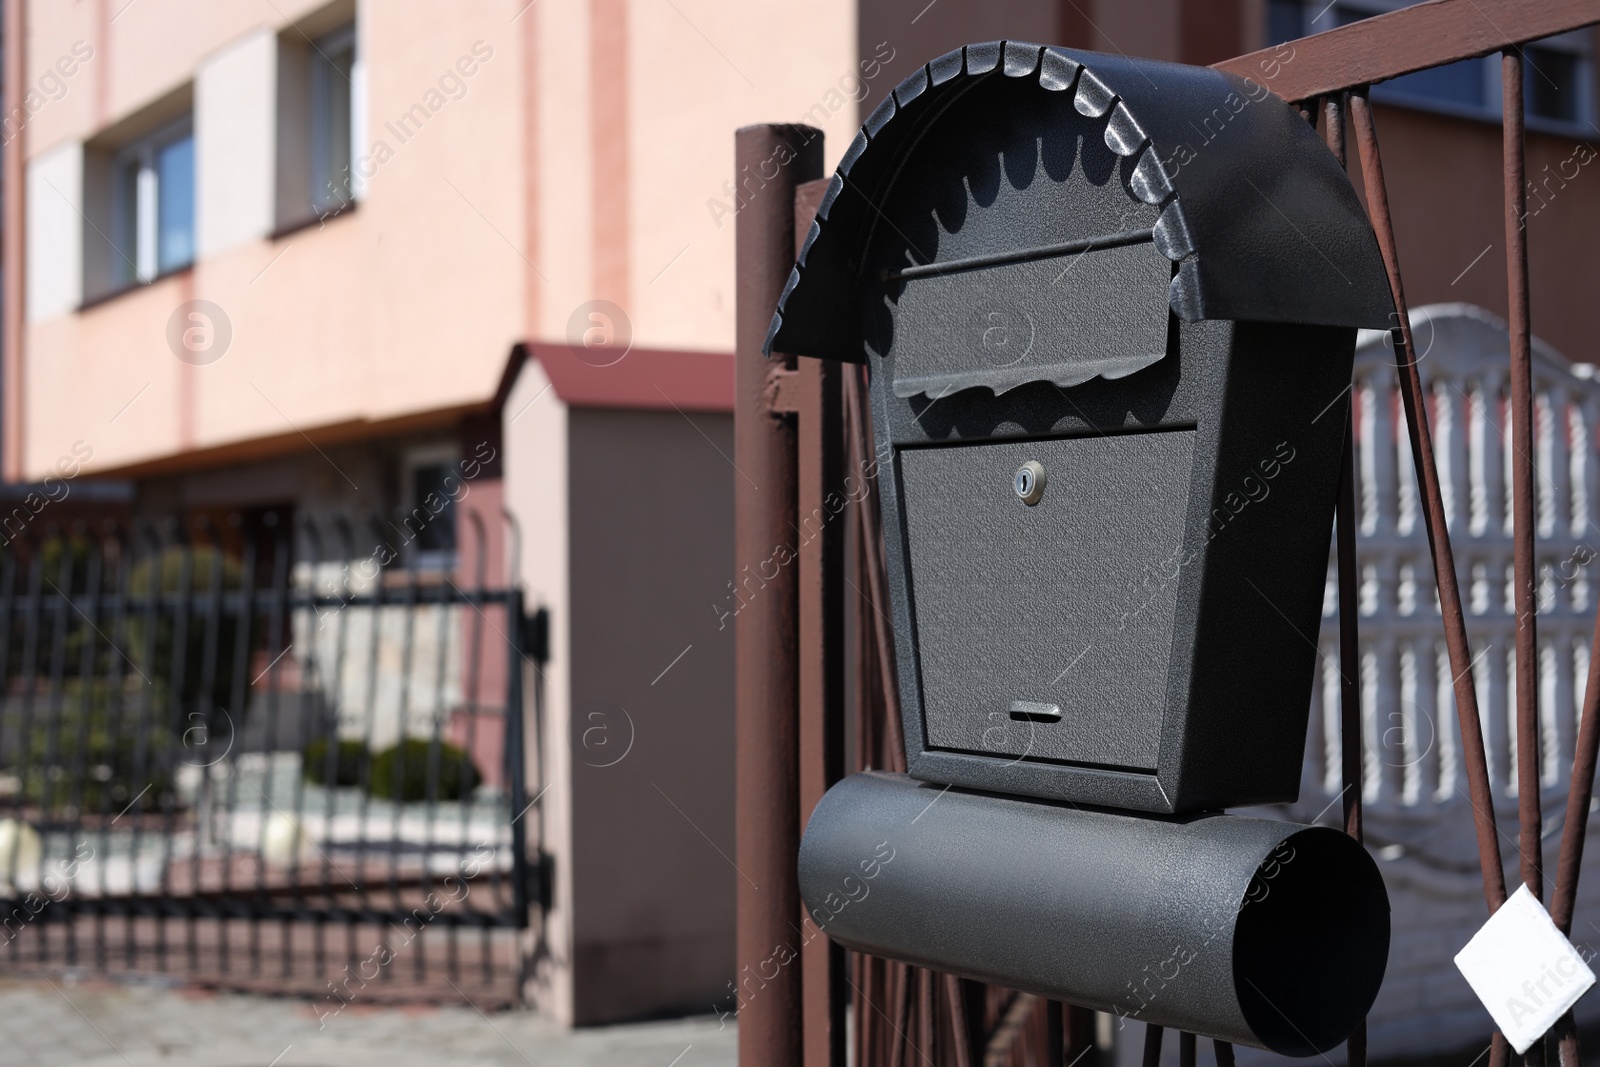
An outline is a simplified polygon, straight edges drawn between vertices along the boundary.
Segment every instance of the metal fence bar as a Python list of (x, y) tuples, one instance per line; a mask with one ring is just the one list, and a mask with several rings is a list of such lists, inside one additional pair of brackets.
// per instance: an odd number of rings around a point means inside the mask
[[(105, 656), (108, 694), (109, 757), (114, 767), (125, 738), (132, 744), (127, 713), (128, 703), (124, 685), (127, 660), (123, 650), (128, 647), (127, 626), (127, 598), (131, 579), (127, 547), (116, 529), (109, 529), (104, 543), (114, 549), (118, 569), (110, 611), (113, 620), (108, 633), (108, 648)], [(116, 790), (113, 782), (106, 782), (101, 790), (98, 880), (100, 898), (108, 895), (113, 820), (122, 816), (121, 810), (112, 813)], [(96, 966), (103, 968), (108, 964), (106, 912), (100, 909), (96, 914)], [(6, 613), (5, 626), (10, 627), (10, 604), (1, 609)], [(0, 668), (0, 679), (7, 677), (5, 670)]]
[[(1486, 901), (1491, 915), (1506, 898), (1491, 787), (1463, 609), (1431, 437), (1426, 395), (1422, 387), (1399, 266), (1375, 126), (1364, 87), (1351, 94), (1350, 103), (1360, 151), (1362, 173), (1372, 219), (1386, 268), (1399, 321), (1395, 349), (1400, 358), (1397, 370), (1433, 564), (1454, 687), (1456, 705)], [(1503, 1036), (1496, 1032), (1491, 1049), (1490, 1067), (1504, 1067), (1509, 1052)]]
[[(237, 810), (239, 794), (240, 732), (248, 711), (249, 661), (255, 587), (258, 558), (257, 537), (247, 537), (240, 564), (240, 596), (237, 602), (233, 650), (233, 673), (229, 696), (230, 743), (227, 752), (229, 772), (228, 776), (226, 808), (230, 811)], [(233, 835), (231, 831), (223, 834), (220, 862), (222, 891), (226, 894), (233, 890)], [(231, 940), (226, 931), (219, 939), (219, 966), (223, 974), (229, 973), (231, 965)]]
[[(445, 582), (439, 581), (436, 588), (436, 642), (434, 693), (434, 715), (427, 757), (425, 794), (427, 799), (422, 849), (422, 869), (425, 877), (431, 872), (434, 850), (437, 801), (443, 798), (444, 784), (442, 777), (442, 733), (444, 718), (442, 711), (445, 701), (445, 676), (450, 637), (453, 630), (447, 597), (449, 591)], [(418, 939), (416, 960), (417, 976), (420, 980), (426, 973), (426, 942)], [(458, 797), (449, 798), (459, 801), (464, 798)]]
[[(293, 781), (290, 819), (295, 837), (288, 858), (288, 880), (294, 888), (293, 907), (297, 913), (306, 911), (305, 881), (300, 875), (307, 848), (315, 849), (306, 829), (304, 808), (306, 777), (302, 766)], [(323, 556), (316, 526), (304, 514), (295, 516), (286, 532), (292, 544), (304, 544), (305, 550), (302, 562), (307, 569), (310, 589), (314, 590)], [(304, 758), (311, 741), (309, 710), (307, 704), (307, 687), (303, 676), (297, 689), (294, 745)], [(305, 657), (305, 668), (314, 671), (316, 663), (315, 608), (309, 605), (300, 609), (312, 648)], [(281, 933), (284, 974), (292, 969), (290, 929), (286, 924)], [(291, 604), (289, 615), (288, 653), (292, 653), (295, 639), (294, 608)], [(337, 748), (336, 734), (329, 738), (329, 748)]]
[[(509, 776), (509, 806), (512, 859), (511, 877), (512, 909), (520, 917), (519, 926), (525, 925), (529, 909), (529, 875), (526, 818), (532, 803), (527, 796), (523, 699), (527, 662), (523, 633), (524, 614), (520, 591), (513, 588), (508, 605), (508, 620), (512, 628), (508, 653), (508, 701), (506, 709), (506, 741)], [(497, 880), (499, 868), (496, 864)]]
[(1535, 416), (1533, 397), (1525, 219), (1525, 153), (1522, 56), (1509, 49), (1502, 55), (1503, 115), (1502, 119), (1510, 365), (1511, 462), (1513, 479), (1514, 597), (1516, 616), (1516, 709), (1520, 871), (1524, 882), (1537, 899), (1543, 898), (1539, 756), (1540, 742), (1535, 535), (1536, 490), (1533, 479)]
[[(1364, 752), (1361, 698), (1361, 655), (1359, 635), (1359, 580), (1356, 550), (1358, 517), (1355, 498), (1354, 387), (1353, 380), (1344, 432), (1344, 450), (1336, 512), (1336, 543), (1339, 633), (1341, 794), (1344, 831), (1358, 841), (1363, 841), (1363, 772)], [(1323, 101), (1324, 136), (1342, 171), (1347, 165), (1344, 94), (1332, 94)], [(1367, 1026), (1364, 1019), (1346, 1040), (1348, 1067), (1365, 1067), (1367, 1059)], [(1224, 1059), (1224, 1044), (1216, 1045), (1219, 1067)], [(1226, 1046), (1226, 1059), (1232, 1063), (1232, 1046)]]
[(1600, 22), (1600, 0), (1541, 0), (1540, 4), (1517, 0), (1431, 0), (1354, 23), (1290, 43), (1292, 60), (1287, 62), (1278, 45), (1215, 64), (1215, 69), (1258, 80), (1264, 70), (1276, 70), (1270, 88), (1286, 100), (1302, 100), (1389, 80), (1405, 74), (1497, 52), (1504, 48)]
[[(325, 786), (338, 783), (342, 738), (338, 713), (334, 712), (322, 762), (324, 789), (323, 820), (330, 833), (334, 824), (337, 789)], [(334, 649), (328, 683), (336, 693), (342, 687), (347, 634), (347, 615), (343, 603), (332, 610), (334, 632)], [(321, 894), (329, 914), (338, 908), (333, 881), (334, 866), (331, 851), (324, 851), (321, 856), (320, 875)], [(352, 560), (355, 556), (348, 525), (340, 516), (332, 524), (339, 541), (337, 559)], [(316, 927), (315, 965), (319, 971), (325, 968), (327, 957), (326, 934), (327, 921), (319, 921)], [(348, 562), (342, 567), (338, 580), (339, 597), (344, 600), (349, 594), (350, 570)], [(314, 611), (315, 623), (312, 640), (322, 631), (326, 614)], [(317, 576), (312, 576), (312, 592), (316, 591)], [(353, 924), (345, 923), (347, 933), (353, 931)]]
[[(464, 644), (465, 686), (465, 702), (464, 745), (460, 771), (464, 775), (471, 761), (471, 754), (477, 750), (477, 729), (480, 701), (478, 678), (481, 664), (484, 615), (482, 609), (475, 606), (468, 622), (468, 632)], [(472, 527), (475, 547), (474, 591), (481, 595), (485, 588), (488, 541), (482, 518), (477, 509), (469, 509), (466, 514)], [(457, 863), (464, 864), (467, 848), (470, 843), (470, 819), (473, 808), (471, 804), (462, 804), (460, 825), (461, 845), (458, 850)], [(452, 928), (448, 949), (447, 970), (451, 981), (458, 981), (461, 977), (457, 928)], [(487, 941), (480, 940), (480, 960), (487, 966)]]
[[(798, 367), (798, 499), (800, 540), (798, 550), (799, 825), (802, 829), (821, 796), (843, 775), (844, 747), (843, 554), (846, 517), (831, 513), (828, 502), (846, 492), (841, 367), (836, 363), (806, 358)], [(804, 1022), (804, 1057), (807, 1067), (845, 1067), (844, 950), (824, 936), (805, 939), (800, 949)], [(795, 221), (796, 255), (828, 183), (818, 180), (797, 188)]]
[[(363, 755), (359, 761), (358, 778), (360, 793), (358, 821), (361, 833), (365, 836), (371, 811), (372, 779), (372, 763), (371, 754), (375, 738), (379, 657), (381, 642), (381, 623), (384, 613), (384, 587), (379, 583), (374, 595), (374, 605), (371, 616), (365, 695), (363, 707)], [(360, 906), (364, 911), (371, 907), (368, 891), (367, 858), (368, 850), (362, 848), (357, 854), (355, 881), (361, 887)], [(375, 543), (383, 543), (382, 531), (375, 517), (369, 524), (369, 531)], [(353, 941), (350, 946), (353, 963), (356, 957)]]
[[(183, 750), (188, 754), (191, 734), (198, 728), (200, 732), (197, 742), (204, 751), (209, 749), (217, 718), (214, 697), (220, 639), (221, 597), (223, 578), (223, 556), (217, 532), (207, 518), (198, 523), (206, 541), (207, 571), (206, 592), (202, 616), (201, 667), (195, 705), (186, 710), (180, 724)], [(195, 813), (194, 843), (190, 864), (192, 887), (197, 892), (202, 886), (204, 875), (204, 853), (210, 842), (212, 813), (211, 798), (211, 767), (207, 752), (203, 751), (193, 757), (202, 778), (197, 788), (198, 807)], [(191, 970), (199, 970), (199, 939), (201, 914), (191, 908), (188, 925), (188, 945)]]
[[(406, 773), (406, 748), (404, 741), (411, 704), (412, 675), (410, 669), (402, 672), (399, 681), (398, 727), (400, 742), (395, 749), (391, 768), (391, 796), (390, 833), (388, 847), (388, 879), (391, 910), (403, 912), (399, 872), (401, 839), (400, 834), (401, 806), (399, 802)], [(414, 572), (409, 575), (405, 588), (402, 654), (404, 661), (409, 664), (415, 648), (416, 609), (419, 603), (418, 575)], [(392, 980), (393, 970), (385, 970), (385, 981)]]

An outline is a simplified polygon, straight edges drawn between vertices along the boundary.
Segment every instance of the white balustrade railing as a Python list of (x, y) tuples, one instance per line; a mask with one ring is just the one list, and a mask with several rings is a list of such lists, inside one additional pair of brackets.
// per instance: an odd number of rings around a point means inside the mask
[[(1397, 391), (1393, 352), (1386, 333), (1363, 330), (1356, 353), (1354, 389), (1365, 804), (1374, 811), (1436, 808), (1467, 802), (1450, 671), (1408, 437)], [(1511, 479), (1506, 397), (1508, 346), (1505, 324), (1486, 312), (1464, 305), (1434, 305), (1411, 313), (1431, 415), (1444, 505), (1461, 583), (1491, 777), (1498, 799), (1516, 796), (1514, 636), (1516, 623), (1512, 603)], [(1594, 615), (1592, 559), (1600, 553), (1600, 465), (1595, 454), (1600, 417), (1600, 383), (1536, 341), (1534, 351), (1538, 618), (1542, 785), (1552, 791), (1564, 791), (1587, 670)], [(1320, 645), (1322, 657), (1314, 692), (1303, 801), (1336, 795), (1340, 787), (1339, 652), (1334, 564), (1330, 561)]]

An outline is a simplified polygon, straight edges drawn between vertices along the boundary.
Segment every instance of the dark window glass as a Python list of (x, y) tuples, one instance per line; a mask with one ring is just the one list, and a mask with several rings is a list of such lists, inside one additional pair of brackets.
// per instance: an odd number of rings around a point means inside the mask
[(311, 174), (313, 209), (319, 213), (342, 210), (353, 199), (351, 165), (353, 80), (355, 60), (355, 39), (353, 27), (323, 37), (315, 44), (311, 57), (312, 91)]
[(1530, 116), (1575, 123), (1579, 118), (1579, 57), (1572, 53), (1540, 46), (1526, 46), (1525, 50), (1524, 91), (1527, 111)]
[(156, 176), (157, 218), (156, 254), (158, 272), (162, 273), (190, 264), (194, 258), (194, 141), (192, 135), (186, 135), (155, 149), (154, 168)]
[(421, 552), (451, 552), (456, 547), (454, 492), (460, 492), (459, 476), (452, 464), (440, 464), (414, 468), (412, 476), (413, 505), (404, 525), (415, 532), (414, 547)]
[(113, 197), (112, 243), (116, 257), (114, 265), (114, 277), (119, 284), (131, 284), (139, 279), (138, 188), (140, 164), (137, 158), (120, 163), (115, 169)]
[(1306, 10), (1302, 0), (1268, 0), (1267, 11), (1267, 45), (1273, 45), (1298, 39), (1307, 35)]
[(1388, 90), (1406, 95), (1466, 105), (1480, 108), (1486, 106), (1485, 78), (1482, 59), (1469, 59), (1403, 76), (1383, 84)]

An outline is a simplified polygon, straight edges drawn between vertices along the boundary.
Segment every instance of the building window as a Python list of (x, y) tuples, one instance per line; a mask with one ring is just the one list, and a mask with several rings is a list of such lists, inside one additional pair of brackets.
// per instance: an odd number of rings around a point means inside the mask
[(353, 200), (352, 151), (354, 80), (356, 76), (356, 38), (354, 24), (349, 24), (314, 41), (309, 59), (310, 87), (310, 149), (312, 208), (319, 215), (340, 211)]
[(113, 203), (112, 219), (113, 241), (120, 258), (114, 267), (121, 285), (139, 284), (192, 264), (195, 250), (195, 211), (194, 143), (191, 119), (185, 118), (129, 145), (115, 155), (112, 165)]
[(1308, 11), (1304, 0), (1268, 0), (1266, 9), (1268, 46), (1305, 37), (1311, 32), (1308, 27)]
[(1523, 50), (1525, 60), (1524, 89), (1530, 116), (1570, 124), (1581, 123), (1585, 117), (1582, 105), (1588, 94), (1588, 65), (1580, 52), (1543, 44), (1529, 44)]
[(354, 3), (339, 0), (317, 15), (313, 26), (293, 27), (279, 34), (277, 81), (277, 151), (275, 185), (276, 230), (281, 233), (330, 218), (354, 206), (364, 193), (362, 176), (354, 165), (364, 134), (364, 75)]
[[(1524, 96), (1529, 127), (1568, 132), (1587, 127), (1592, 118), (1592, 48), (1587, 31), (1578, 31), (1524, 46)], [(1501, 105), (1500, 61), (1493, 56), (1466, 60), (1409, 74), (1374, 86), (1371, 95), (1376, 100), (1469, 117), (1499, 120)], [(1418, 0), (1338, 0), (1323, 7), (1321, 0), (1268, 0), (1266, 12), (1269, 45), (1340, 27), (1409, 5)]]
[(464, 484), (455, 447), (446, 445), (413, 450), (405, 455), (401, 464), (403, 505), (399, 531), (405, 540), (404, 556), (410, 566), (428, 569), (448, 569), (455, 565), (457, 549), (457, 500), (463, 493)]

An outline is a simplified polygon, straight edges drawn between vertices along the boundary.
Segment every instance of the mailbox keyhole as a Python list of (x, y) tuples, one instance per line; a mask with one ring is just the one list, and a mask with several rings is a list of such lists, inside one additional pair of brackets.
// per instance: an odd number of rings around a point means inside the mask
[(1044, 467), (1037, 460), (1029, 460), (1016, 470), (1013, 480), (1013, 487), (1017, 496), (1028, 506), (1036, 505), (1042, 497), (1047, 481)]

